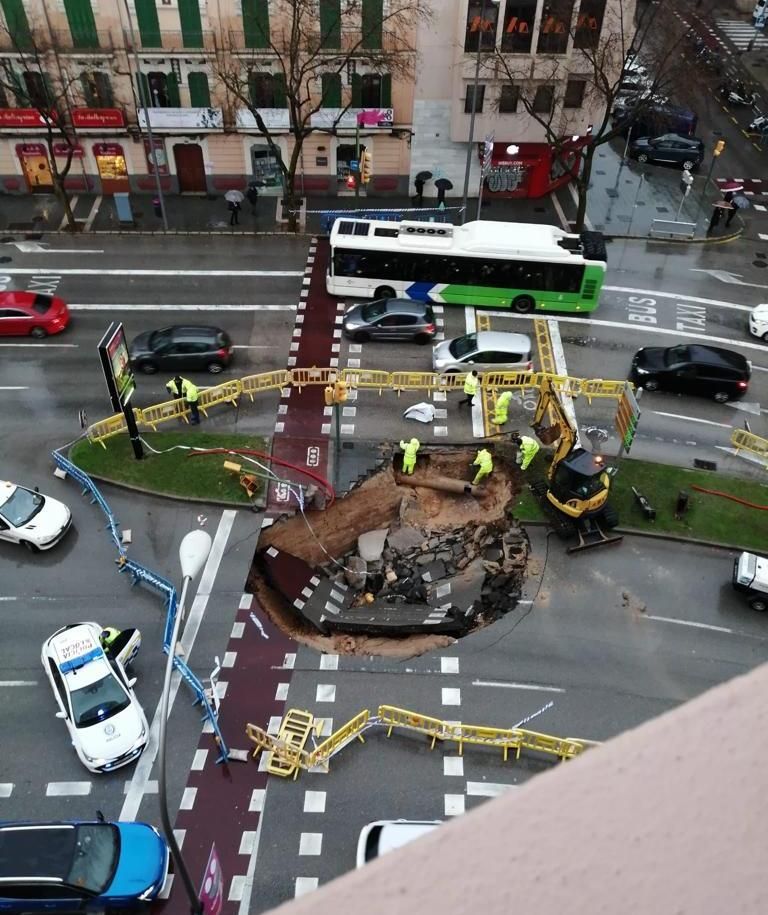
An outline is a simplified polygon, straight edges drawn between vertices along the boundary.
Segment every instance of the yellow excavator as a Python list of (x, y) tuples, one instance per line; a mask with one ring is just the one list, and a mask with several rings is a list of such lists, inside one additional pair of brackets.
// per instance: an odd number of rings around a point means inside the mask
[[(561, 400), (550, 379), (544, 378), (541, 384), (539, 398), (531, 426), (542, 443), (554, 446), (554, 452), (545, 483), (532, 484), (532, 490), (554, 521), (557, 533), (566, 538), (576, 532), (580, 543), (568, 552), (619, 541), (622, 537), (609, 537), (603, 532), (618, 525), (618, 514), (608, 502), (611, 478), (616, 469), (606, 466), (603, 458), (577, 445), (577, 432), (565, 411)], [(552, 419), (546, 426), (544, 419), (549, 414)]]

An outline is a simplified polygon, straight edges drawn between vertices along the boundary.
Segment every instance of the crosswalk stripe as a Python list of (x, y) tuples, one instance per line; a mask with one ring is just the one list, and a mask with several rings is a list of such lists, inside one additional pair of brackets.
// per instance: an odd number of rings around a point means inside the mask
[(744, 50), (749, 46), (750, 42), (754, 42), (752, 46), (755, 49), (768, 47), (768, 37), (755, 30), (750, 24), (739, 20), (717, 19), (716, 22), (717, 27), (726, 35), (739, 50)]

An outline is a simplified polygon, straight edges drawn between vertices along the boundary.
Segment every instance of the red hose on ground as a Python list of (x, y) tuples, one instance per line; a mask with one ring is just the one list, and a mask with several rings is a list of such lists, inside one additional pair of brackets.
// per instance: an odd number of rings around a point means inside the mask
[(209, 454), (240, 454), (254, 456), (273, 463), (289, 468), (309, 477), (320, 484), (325, 490), (330, 500), (327, 509), (335, 502), (335, 491), (328, 481), (322, 477), (305, 468), (300, 467), (284, 460), (253, 449), (236, 449), (217, 448), (191, 451), (186, 456), (191, 457)]
[(719, 491), (707, 489), (692, 483), (691, 489), (708, 494), (725, 498), (745, 506), (759, 510), (768, 510), (768, 505), (759, 505), (742, 499), (727, 493)]

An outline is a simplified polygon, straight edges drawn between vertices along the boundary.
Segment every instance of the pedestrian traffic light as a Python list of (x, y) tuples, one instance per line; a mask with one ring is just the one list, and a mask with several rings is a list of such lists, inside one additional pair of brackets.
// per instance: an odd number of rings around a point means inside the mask
[(713, 155), (716, 157), (720, 156), (723, 151), (725, 147), (725, 140), (721, 139), (716, 142), (713, 152)]
[(368, 150), (364, 150), (361, 157), (360, 164), (361, 181), (364, 185), (368, 183), (372, 175), (372, 159), (371, 154)]

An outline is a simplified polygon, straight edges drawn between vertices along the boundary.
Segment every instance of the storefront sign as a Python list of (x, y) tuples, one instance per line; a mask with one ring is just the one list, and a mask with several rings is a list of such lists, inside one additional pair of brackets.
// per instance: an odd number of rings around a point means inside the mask
[(487, 177), (487, 186), (489, 191), (497, 193), (510, 192), (518, 190), (525, 181), (527, 170), (523, 165), (509, 165), (495, 164), (489, 171)]
[(68, 157), (71, 148), (72, 149), (72, 158), (82, 158), (84, 155), (84, 149), (78, 144), (76, 144), (71, 147), (68, 143), (59, 142), (53, 144), (53, 152), (55, 156), (62, 157)]
[[(259, 108), (259, 113), (267, 128), (288, 129), (290, 125), (288, 109), (272, 108)], [(249, 109), (238, 109), (237, 113), (236, 122), (238, 128), (252, 129), (258, 129), (257, 123), (255, 118)]]
[(367, 128), (391, 128), (394, 122), (394, 112), (392, 108), (351, 108), (347, 109), (337, 108), (323, 108), (311, 116), (310, 123), (312, 127), (329, 129), (334, 127), (355, 129), (358, 125), (358, 116)]
[(149, 174), (154, 174), (156, 166), (158, 175), (169, 175), (169, 170), (168, 162), (165, 150), (164, 140), (153, 137), (154, 143), (154, 154), (152, 153), (149, 140), (145, 138), (144, 143), (145, 154), (147, 161)]
[(108, 143), (97, 143), (93, 145), (93, 152), (95, 156), (123, 156), (124, 154), (122, 146), (120, 144)]
[(18, 144), (16, 147), (17, 154), (21, 156), (47, 156), (47, 151), (45, 145), (40, 143), (35, 143), (33, 144)]
[[(159, 107), (149, 109), (150, 122), (152, 129), (187, 129), (194, 130), (221, 129), (223, 125), (222, 108), (165, 108)], [(146, 109), (140, 108), (138, 112), (139, 127), (146, 128)]]
[(110, 108), (101, 109), (87, 108), (74, 108), (72, 111), (72, 122), (73, 126), (81, 128), (112, 128), (125, 126), (125, 118), (122, 110)]
[[(46, 126), (46, 120), (38, 109), (17, 108), (10, 109), (6, 108), (0, 108), (0, 128), (8, 127), (21, 128), (37, 128)], [(56, 122), (55, 113), (51, 112), (49, 116), (51, 122)]]

